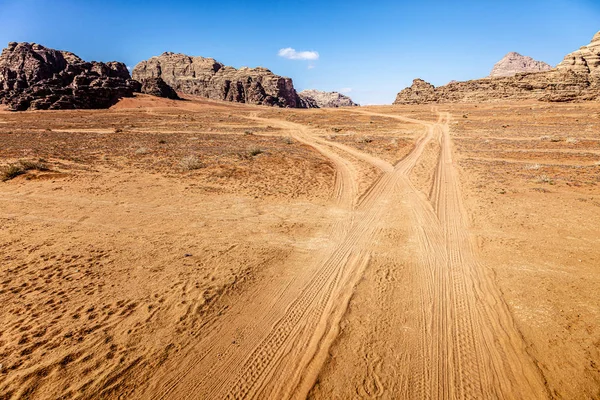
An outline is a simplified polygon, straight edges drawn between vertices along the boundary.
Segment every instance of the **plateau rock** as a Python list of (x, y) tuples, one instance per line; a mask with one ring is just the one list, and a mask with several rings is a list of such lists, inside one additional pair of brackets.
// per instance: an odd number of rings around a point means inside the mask
[[(319, 108), (333, 108), (351, 106), (358, 106), (358, 104), (354, 103), (351, 98), (347, 96), (337, 92), (326, 92), (314, 90), (305, 90), (299, 93), (298, 92), (299, 97), (309, 104), (315, 105)], [(312, 107), (305, 107), (308, 108), (314, 108)]]
[(108, 108), (121, 98), (132, 96), (134, 91), (139, 91), (139, 83), (132, 80), (125, 65), (118, 62), (85, 62), (73, 53), (51, 49), (34, 43), (18, 43), (12, 42), (0, 53), (0, 102), (6, 105), (8, 109), (14, 111), (44, 109)]
[(255, 68), (249, 68), (245, 67), (238, 69), (224, 65), (211, 58), (193, 57), (186, 55), (167, 52), (159, 56), (153, 57), (136, 65), (132, 74), (134, 79), (141, 81), (152, 78), (161, 78), (171, 87), (178, 92), (212, 99), (252, 104), (295, 108), (304, 106), (295, 90), (291, 79), (273, 74), (270, 70), (261, 67)]
[(532, 73), (519, 73), (513, 76), (499, 77), (491, 77), (463, 82), (455, 82), (439, 87), (435, 87), (419, 79), (415, 80), (412, 86), (398, 93), (394, 104), (416, 104), (466, 102), (483, 102), (507, 100), (535, 99), (545, 101), (579, 101), (600, 100), (600, 31), (593, 38), (591, 43), (568, 55), (557, 67), (552, 70)]
[(512, 52), (506, 55), (502, 60), (495, 64), (489, 76), (492, 77), (507, 77), (516, 75), (518, 73), (529, 73), (547, 71), (551, 70), (553, 66), (541, 61), (537, 61), (530, 57), (521, 55), (520, 53)]

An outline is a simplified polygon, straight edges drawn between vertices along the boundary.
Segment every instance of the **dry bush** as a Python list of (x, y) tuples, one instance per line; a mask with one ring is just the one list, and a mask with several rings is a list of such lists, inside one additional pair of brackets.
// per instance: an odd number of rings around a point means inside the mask
[(549, 177), (548, 176), (544, 174), (539, 176), (537, 181), (539, 182), (537, 183), (546, 183), (552, 185), (554, 185), (554, 180)]
[(538, 163), (534, 164), (530, 164), (525, 166), (524, 169), (529, 170), (537, 170), (541, 168), (540, 164), (536, 164)]
[(206, 166), (201, 162), (200, 158), (194, 155), (193, 155), (183, 158), (180, 162), (180, 166), (185, 170), (194, 170), (203, 168)]
[(257, 147), (252, 147), (248, 149), (248, 154), (251, 156), (255, 156), (263, 153), (264, 152), (261, 148)]
[(18, 176), (27, 173), (25, 172), (31, 170), (44, 171), (48, 171), (49, 169), (47, 165), (41, 160), (36, 161), (28, 160), (20, 160), (18, 163), (10, 164), (3, 169), (0, 176), (2, 181), (7, 181), (13, 179)]
[(150, 153), (150, 150), (148, 148), (144, 147), (139, 147), (135, 152), (136, 155), (142, 155)]
[(9, 164), (8, 166), (4, 168), (2, 172), (1, 179), (3, 181), (7, 181), (12, 179), (20, 175), (25, 173), (25, 170), (23, 168), (20, 164)]

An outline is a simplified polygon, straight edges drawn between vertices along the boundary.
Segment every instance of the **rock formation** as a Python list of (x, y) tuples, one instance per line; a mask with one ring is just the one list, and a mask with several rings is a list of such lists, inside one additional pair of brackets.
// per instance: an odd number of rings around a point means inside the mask
[(397, 96), (394, 104), (414, 104), (460, 102), (479, 102), (509, 100), (534, 99), (545, 101), (577, 101), (600, 100), (600, 31), (593, 38), (591, 43), (570, 54), (555, 68), (549, 71), (533, 73), (518, 73), (514, 76), (508, 77), (494, 77), (464, 82), (457, 82), (438, 87), (429, 84), (420, 79), (414, 80), (412, 86), (401, 91)]
[(37, 44), (11, 42), (0, 54), (0, 103), (6, 104), (9, 110), (19, 111), (24, 110), (48, 109), (107, 108), (117, 102), (120, 98), (132, 96), (134, 91), (139, 91), (139, 83), (132, 80), (125, 65), (118, 62), (85, 62), (71, 52), (49, 49)]
[[(358, 104), (354, 103), (350, 97), (336, 92), (326, 92), (314, 90), (305, 90), (297, 94), (308, 104), (315, 105), (319, 108), (333, 108), (349, 106), (358, 106)], [(309, 109), (314, 107), (305, 107)]]
[(553, 66), (541, 61), (537, 61), (530, 57), (521, 55), (521, 54), (514, 52), (509, 52), (503, 59), (496, 63), (488, 77), (508, 77), (516, 75), (518, 73), (529, 73), (547, 71), (551, 70)]
[(134, 79), (141, 81), (151, 78), (161, 78), (170, 86), (178, 92), (219, 100), (262, 105), (297, 108), (306, 105), (299, 98), (295, 90), (291, 79), (273, 74), (270, 70), (260, 67), (251, 69), (246, 67), (238, 69), (224, 65), (211, 58), (195, 57), (167, 52), (159, 56), (153, 57), (136, 65), (132, 74)]
[(141, 93), (172, 99), (180, 99), (175, 90), (170, 86), (161, 78), (147, 78), (141, 80)]

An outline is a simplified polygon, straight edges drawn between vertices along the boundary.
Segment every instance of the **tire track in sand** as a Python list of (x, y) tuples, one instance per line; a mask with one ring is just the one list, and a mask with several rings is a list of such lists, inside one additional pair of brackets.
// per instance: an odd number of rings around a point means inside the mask
[(420, 319), (416, 323), (421, 333), (417, 349), (406, 349), (413, 353), (411, 359), (416, 360), (417, 368), (404, 367), (394, 379), (407, 379), (403, 374), (417, 374), (416, 384), (402, 393), (393, 394), (397, 398), (469, 399), (492, 398), (550, 398), (540, 370), (527, 352), (526, 346), (496, 286), (482, 265), (477, 262), (475, 248), (468, 233), (468, 219), (462, 201), (457, 173), (453, 164), (448, 113), (440, 113), (436, 124), (393, 115), (368, 113), (422, 124), (430, 130), (433, 139), (440, 141), (441, 149), (429, 199), (422, 195), (408, 179), (408, 171), (401, 181), (402, 192), (412, 212), (412, 226), (418, 241), (418, 258), (413, 266), (419, 287), (420, 298), (418, 302)]
[[(369, 261), (369, 255), (365, 248), (375, 237), (383, 208), (394, 190), (397, 171), (391, 170), (370, 189), (368, 198), (357, 205), (356, 178), (352, 164), (310, 135), (309, 130), (301, 125), (279, 121), (293, 132), (292, 136), (297, 140), (311, 146), (333, 161), (338, 172), (336, 183), (336, 204), (354, 211), (349, 218), (333, 226), (331, 233), (335, 239), (329, 248), (306, 257), (298, 257), (288, 261), (297, 275), (283, 285), (279, 281), (265, 282), (265, 286), (253, 292), (254, 298), (235, 306), (188, 353), (183, 359), (169, 364), (162, 376), (158, 373), (154, 384), (146, 390), (142, 397), (149, 398), (265, 398), (304, 397), (311, 387), (338, 329), (338, 323), (344, 313), (356, 282)], [(243, 332), (243, 340), (230, 341), (238, 332)]]

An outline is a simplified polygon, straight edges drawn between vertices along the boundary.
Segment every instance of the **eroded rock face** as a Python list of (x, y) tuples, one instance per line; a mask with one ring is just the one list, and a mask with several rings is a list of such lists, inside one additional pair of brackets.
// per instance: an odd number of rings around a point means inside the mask
[(587, 73), (591, 75), (596, 79), (600, 79), (600, 31), (593, 38), (591, 43), (567, 55), (561, 63), (557, 65), (557, 69), (564, 70), (572, 70), (581, 73)]
[(175, 90), (170, 86), (161, 78), (146, 78), (141, 81), (141, 93), (147, 94), (159, 97), (167, 98), (176, 100), (181, 98), (177, 94)]
[(358, 106), (358, 104), (354, 103), (350, 97), (337, 92), (326, 92), (315, 90), (305, 90), (297, 94), (301, 99), (312, 106), (307, 108), (314, 108), (314, 106), (321, 108), (333, 108), (351, 106)]
[(195, 57), (167, 52), (161, 55), (139, 63), (133, 70), (133, 78), (140, 81), (151, 78), (161, 78), (170, 86), (178, 92), (213, 99), (252, 104), (295, 108), (303, 106), (295, 90), (291, 79), (273, 74), (270, 70), (261, 67), (236, 69), (222, 64), (211, 58)]
[(120, 98), (132, 96), (134, 91), (139, 91), (139, 83), (132, 80), (125, 65), (118, 62), (85, 62), (73, 53), (46, 48), (38, 44), (10, 42), (0, 55), (0, 103), (6, 104), (8, 109), (15, 111), (43, 109), (81, 109), (107, 108), (116, 103)]
[(397, 96), (394, 104), (415, 104), (438, 103), (467, 102), (483, 102), (509, 100), (534, 99), (545, 101), (581, 101), (600, 100), (600, 31), (594, 37), (590, 44), (566, 56), (564, 60), (555, 68), (549, 71), (533, 73), (518, 73), (514, 76), (506, 77), (494, 77), (462, 82), (455, 82), (439, 87), (435, 87), (419, 79), (415, 80), (412, 86), (401, 91)]
[(516, 75), (518, 73), (528, 73), (548, 71), (552, 69), (552, 66), (542, 61), (537, 61), (530, 57), (521, 55), (520, 53), (512, 52), (506, 55), (503, 59), (496, 63), (488, 77), (508, 77)]

